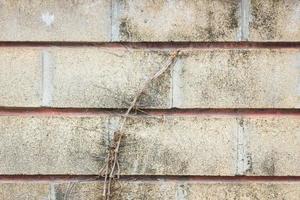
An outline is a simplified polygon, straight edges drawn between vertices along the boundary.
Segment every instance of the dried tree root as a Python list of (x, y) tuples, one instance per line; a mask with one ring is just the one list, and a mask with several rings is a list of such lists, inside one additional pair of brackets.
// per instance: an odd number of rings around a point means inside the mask
[(120, 151), (120, 147), (123, 137), (124, 139), (125, 134), (123, 131), (126, 122), (131, 111), (136, 108), (136, 105), (139, 99), (151, 82), (159, 77), (177, 61), (177, 57), (179, 53), (179, 49), (171, 55), (167, 64), (157, 71), (154, 75), (149, 78), (137, 93), (134, 98), (132, 102), (126, 112), (123, 116), (123, 119), (119, 129), (114, 132), (112, 142), (109, 146), (107, 154), (105, 161), (105, 165), (101, 168), (100, 172), (100, 176), (104, 177), (104, 182), (103, 195), (105, 200), (110, 200), (112, 193), (114, 182), (118, 180), (120, 176), (120, 169), (118, 156)]

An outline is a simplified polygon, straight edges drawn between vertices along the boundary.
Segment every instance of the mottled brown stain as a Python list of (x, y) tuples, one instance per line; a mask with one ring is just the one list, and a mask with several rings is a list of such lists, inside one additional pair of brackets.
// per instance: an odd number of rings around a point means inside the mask
[(236, 200), (245, 199), (258, 200), (264, 198), (262, 199), (269, 200), (278, 199), (279, 195), (281, 191), (280, 187), (277, 186), (279, 185), (273, 184), (269, 184), (264, 188), (265, 187), (260, 187), (253, 184), (252, 185), (248, 184), (250, 185), (247, 185), (247, 190), (244, 189), (245, 186), (241, 185), (235, 185), (229, 188), (228, 187), (228, 191), (229, 192), (225, 191), (226, 197), (225, 199), (231, 199)]
[(171, 68), (170, 68), (166, 70), (164, 74), (163, 74), (157, 79), (152, 81), (147, 90), (141, 97), (138, 103), (138, 105), (140, 108), (151, 107), (158, 107), (163, 104), (162, 103), (157, 97), (160, 96), (164, 96), (163, 100), (164, 99), (168, 99), (169, 92), (171, 89), (171, 82), (170, 84), (171, 77)]
[[(277, 30), (278, 26), (279, 14), (279, 9), (284, 6), (284, 1), (282, 0), (268, 0), (267, 2), (259, 0), (251, 0), (251, 15), (252, 19), (250, 22), (250, 29), (252, 29), (256, 30), (259, 34), (261, 38), (268, 40), (270, 40), (281, 37), (280, 33)], [(265, 6), (268, 5), (270, 6)]]
[(130, 20), (127, 18), (123, 18), (120, 23), (119, 28), (121, 38), (125, 38), (129, 39), (132, 38), (132, 33), (131, 31), (132, 27), (130, 23)]
[(232, 30), (237, 29), (239, 25), (239, 19), (238, 12), (239, 6), (237, 1), (231, 1), (232, 5), (230, 6), (230, 10), (228, 18), (227, 23), (228, 28)]
[(274, 176), (276, 172), (276, 163), (277, 157), (276, 159), (276, 154), (275, 152), (271, 152), (271, 153), (266, 154), (266, 156), (262, 162), (261, 164), (261, 168), (263, 172), (263, 174), (266, 174), (270, 176)]
[[(240, 99), (248, 99), (250, 103), (253, 99), (258, 98), (254, 95), (259, 88), (256, 89), (255, 79), (256, 77), (255, 72), (248, 63), (249, 63), (249, 58), (251, 54), (249, 50), (233, 50), (228, 52), (229, 55), (227, 61), (225, 68), (220, 69), (219, 66), (212, 66), (212, 68), (208, 68), (208, 73), (206, 79), (210, 84), (206, 82), (202, 84), (208, 85), (205, 88), (211, 85), (210, 87), (215, 88), (223, 92), (232, 97), (235, 97), (234, 102), (240, 102)], [(202, 91), (204, 100), (209, 101), (214, 98), (213, 93), (209, 93), (206, 91)], [(216, 58), (215, 59), (216, 53), (212, 51), (207, 54), (207, 58), (210, 63), (214, 63)], [(253, 86), (251, 93), (245, 92), (246, 85), (250, 84), (254, 85)], [(239, 74), (239, 76), (236, 75)]]
[(64, 189), (60, 187), (56, 187), (55, 190), (55, 194), (56, 200), (64, 200), (65, 198), (65, 194), (66, 196), (65, 192), (67, 191), (62, 190)]
[[(239, 1), (208, 1), (204, 0), (200, 2), (192, 0), (193, 1), (182, 1), (186, 4), (190, 4), (189, 8), (195, 11), (196, 18), (197, 16), (200, 20), (205, 12), (207, 22), (204, 24), (199, 23), (195, 24), (191, 24), (190, 29), (182, 29), (181, 24), (174, 19), (173, 27), (168, 30), (166, 34), (161, 36), (164, 40), (169, 41), (176, 41), (180, 40), (185, 41), (201, 40), (206, 41), (218, 41), (226, 38), (233, 34), (233, 32), (236, 32), (238, 28), (238, 17)], [(147, 24), (148, 20), (151, 20), (151, 18), (144, 20), (145, 26), (139, 27), (135, 25), (135, 21), (134, 17), (127, 17), (120, 18), (119, 32), (121, 40), (128, 41), (147, 41), (151, 40), (156, 33), (152, 33)], [(162, 9), (166, 3), (165, 1), (145, 1), (145, 8), (147, 8), (147, 12), (149, 12), (155, 15), (162, 15), (167, 14), (162, 12)], [(214, 10), (216, 5), (229, 9), (221, 19), (218, 15)], [(120, 4), (123, 8), (125, 14), (130, 2), (123, 0)], [(144, 9), (136, 7), (136, 12), (145, 13)], [(205, 1), (205, 9), (202, 5), (203, 1)], [(156, 27), (159, 28), (166, 28), (164, 27)]]

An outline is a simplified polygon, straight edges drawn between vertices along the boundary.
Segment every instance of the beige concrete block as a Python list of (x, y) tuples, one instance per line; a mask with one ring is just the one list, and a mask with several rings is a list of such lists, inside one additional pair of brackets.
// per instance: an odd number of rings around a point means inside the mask
[(38, 0), (33, 1), (27, 0), (16, 1), (12, 0), (2, 0), (0, 4), (0, 25), (1, 29), (0, 36), (0, 41), (109, 41), (111, 32), (111, 21), (110, 17), (111, 5), (110, 0), (85, 0), (71, 1), (49, 0), (48, 1)]
[(210, 49), (208, 50), (182, 51), (182, 56), (180, 61), (176, 67), (176, 73), (172, 75), (177, 77), (175, 84), (173, 82), (173, 107), (186, 108), (298, 108), (300, 104), (299, 91), (300, 64), (299, 60), (300, 52), (298, 49), (278, 49), (274, 50), (266, 49), (226, 49), (222, 50)]
[[(0, 84), (2, 88), (0, 102), (0, 106), (37, 107), (41, 105), (51, 107), (79, 107), (112, 108), (124, 108), (128, 107), (137, 93), (151, 76), (168, 63), (169, 57), (172, 52), (168, 50), (111, 48), (83, 47), (71, 48), (47, 47), (49, 48), (35, 47), (5, 48), (1, 48), (3, 59)], [(222, 50), (208, 49), (188, 49), (182, 51), (175, 65), (169, 69), (160, 77), (151, 83), (142, 96), (138, 104), (140, 108), (168, 108), (172, 107), (185, 108), (299, 108), (299, 59), (300, 51), (296, 49), (226, 49)]]
[[(102, 194), (103, 194), (103, 189), (104, 183), (99, 181), (93, 181), (89, 182), (81, 182), (59, 183), (53, 184), (54, 188), (54, 193), (57, 199), (63, 199), (82, 200), (105, 200), (105, 199)], [(119, 199), (115, 197), (114, 195), (112, 199)]]
[(105, 148), (101, 146), (105, 140), (105, 135), (103, 127), (105, 127), (105, 117), (93, 118), (84, 117), (80, 118), (60, 117), (32, 117), (0, 116), (0, 138), (0, 174), (96, 174), (102, 165), (101, 161), (96, 161), (94, 156), (104, 156)]
[(41, 57), (40, 53), (37, 49), (31, 48), (27, 48), (1, 47), (0, 52), (0, 106), (25, 107), (32, 107), (39, 106), (41, 101), (42, 85), (42, 78)]
[(34, 200), (50, 199), (52, 200), (50, 197), (49, 189), (50, 185), (46, 183), (37, 183), (23, 182), (20, 182), (16, 183), (0, 183), (0, 200), (23, 200), (27, 199)]
[[(135, 96), (148, 80), (152, 76), (169, 62), (169, 52), (152, 50), (128, 50), (124, 48), (103, 49), (103, 48), (52, 48), (48, 51), (54, 65), (53, 80), (53, 102), (52, 106), (57, 107), (91, 107), (114, 108), (128, 108)], [(170, 107), (171, 101), (171, 94), (170, 89), (171, 85), (170, 74), (170, 68), (160, 77), (152, 82), (142, 96), (138, 104), (139, 107), (156, 108), (165, 108)]]
[[(201, 200), (205, 199), (214, 200), (224, 199), (229, 200), (233, 200), (238, 199), (242, 200), (263, 199), (268, 200), (279, 199), (298, 200), (300, 188), (300, 184), (293, 182), (281, 182), (269, 183), (265, 182), (259, 183), (225, 183), (209, 183), (186, 181), (161, 181), (146, 182), (138, 181), (121, 181), (122, 188), (113, 193), (112, 199), (147, 199), (151, 200), (162, 199), (168, 199)], [(62, 183), (40, 183), (21, 182), (17, 183), (0, 183), (0, 200), (47, 199), (61, 199), (86, 200), (103, 199), (102, 194), (103, 184), (98, 182), (84, 182)]]
[[(299, 143), (300, 121), (297, 116), (255, 116), (200, 116), (130, 116), (125, 125), (123, 130), (126, 136), (122, 143), (119, 157), (122, 175), (170, 175), (231, 176), (235, 175), (276, 176), (298, 176), (300, 172), (299, 158), (300, 154), (298, 150)], [(50, 117), (42, 116), (30, 117), (0, 116), (0, 160), (0, 174), (98, 174), (100, 169), (104, 164), (104, 159), (108, 145), (108, 141), (112, 139), (112, 135), (121, 125), (121, 118), (116, 116), (103, 115), (99, 116)]]
[(116, 41), (120, 40), (123, 41), (236, 41), (239, 37), (239, 1), (235, 0), (231, 1), (203, 0), (190, 0), (170, 1), (158, 0), (160, 1), (137, 0), (131, 0), (119, 1), (115, 0), (113, 6), (113, 16), (112, 39)]
[[(300, 185), (297, 183), (290, 183), (286, 182), (272, 183), (265, 182), (261, 183), (230, 183), (226, 182), (220, 183), (213, 182), (209, 183), (186, 181), (166, 181), (163, 180), (159, 181), (128, 181), (130, 182), (121, 181), (122, 188), (114, 192), (111, 199), (141, 199), (154, 200), (158, 199), (191, 200), (218, 200), (220, 199), (233, 200), (237, 199), (242, 200), (262, 199), (267, 200), (279, 199), (298, 200), (300, 193)], [(67, 193), (69, 198), (78, 200), (85, 199), (101, 199), (101, 194), (103, 183), (89, 182), (91, 183), (78, 183), (74, 185), (71, 193)], [(65, 183), (55, 185), (56, 196), (65, 196), (68, 190), (69, 185)]]
[[(235, 175), (235, 142), (232, 138), (237, 126), (235, 119), (184, 117), (173, 117), (153, 119), (144, 117), (129, 120), (125, 127), (126, 138), (120, 154), (121, 172), (126, 175), (152, 174), (193, 175)], [(0, 167), (0, 174), (98, 174), (104, 160), (96, 161), (94, 156), (104, 157), (107, 144), (105, 146), (105, 138), (120, 126), (119, 118), (94, 117), (29, 117), (1, 116), (1, 124), (0, 157), (2, 161)]]
[(299, 189), (300, 189), (300, 185), (298, 184), (279, 183), (275, 184), (269, 183), (244, 183), (215, 183), (209, 184), (209, 183), (177, 182), (166, 182), (162, 181), (159, 183), (144, 183), (140, 182), (136, 183), (129, 183), (123, 191), (121, 198), (128, 199), (164, 199), (171, 199), (178, 200), (176, 199), (197, 200), (217, 200), (222, 199), (231, 200), (240, 199), (238, 200), (261, 199), (268, 200), (279, 199), (283, 199), (296, 200), (300, 194)]
[(234, 175), (235, 171), (235, 140), (233, 140), (237, 126), (235, 118), (210, 117), (196, 117), (191, 116), (179, 117), (168, 116), (156, 118), (152, 117), (139, 118), (137, 117), (128, 120), (125, 128), (126, 136), (124, 146), (120, 155), (121, 164), (121, 172), (125, 174), (140, 175), (138, 174), (157, 175)]
[(242, 125), (245, 137), (248, 137), (248, 142), (245, 143), (245, 152), (249, 152), (251, 156), (251, 165), (246, 174), (260, 176), (260, 175), (271, 176), (298, 176), (300, 173), (300, 118), (297, 116), (285, 116), (281, 117), (255, 118), (244, 119)]
[(296, 0), (286, 0), (282, 1), (270, 0), (251, 0), (250, 9), (249, 32), (249, 40), (254, 41), (300, 41), (300, 2)]
[[(140, 181), (121, 181), (122, 188), (113, 193), (112, 199), (145, 199), (149, 200), (164, 199), (172, 199), (176, 200), (180, 199), (189, 200), (213, 200), (226, 199), (230, 200), (241, 199), (239, 200), (259, 199), (270, 200), (277, 199), (298, 200), (300, 188), (300, 184), (293, 182), (285, 182), (269, 183), (265, 182), (261, 183), (206, 183), (187, 181), (163, 181), (144, 182)], [(88, 200), (103, 199), (102, 194), (103, 182), (90, 182), (53, 183), (41, 183), (37, 182), (33, 183), (28, 182), (10, 183), (0, 183), (0, 200), (7, 200), (40, 199), (48, 199), (48, 198), (80, 200)]]

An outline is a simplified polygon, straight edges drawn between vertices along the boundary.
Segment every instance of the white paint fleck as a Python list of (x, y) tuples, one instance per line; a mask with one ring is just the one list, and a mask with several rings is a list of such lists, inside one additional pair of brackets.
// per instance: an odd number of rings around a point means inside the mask
[(175, 199), (178, 200), (186, 200), (187, 198), (187, 191), (185, 189), (186, 186), (182, 184), (180, 184), (179, 186), (178, 184), (176, 191), (176, 195)]
[(51, 26), (53, 24), (54, 20), (54, 15), (49, 13), (50, 12), (45, 12), (47, 13), (42, 14), (42, 20), (47, 26)]

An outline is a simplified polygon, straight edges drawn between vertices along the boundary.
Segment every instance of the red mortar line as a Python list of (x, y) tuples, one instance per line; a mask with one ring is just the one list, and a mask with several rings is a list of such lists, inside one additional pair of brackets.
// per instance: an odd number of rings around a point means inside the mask
[[(208, 184), (221, 183), (230, 183), (234, 184), (253, 183), (300, 183), (300, 176), (191, 176), (169, 175), (124, 175), (120, 177), (120, 181), (129, 182), (158, 182), (191, 182)], [(100, 178), (96, 175), (0, 175), (0, 183), (4, 183), (27, 182), (94, 182), (96, 181), (103, 182), (105, 178)]]
[(264, 48), (272, 49), (281, 48), (300, 48), (300, 42), (79, 42), (73, 41), (61, 42), (57, 41), (53, 42), (49, 41), (38, 41), (34, 42), (28, 41), (12, 42), (4, 41), (0, 42), (0, 47), (87, 47), (110, 48), (119, 48), (142, 49), (211, 49), (217, 49), (221, 48), (230, 49), (241, 49)]
[[(213, 116), (236, 117), (244, 116), (253, 117), (274, 117), (287, 116), (300, 117), (300, 109), (236, 109), (198, 109), (182, 109), (172, 108), (170, 109), (143, 109), (143, 112), (132, 113), (133, 116), (143, 116), (141, 115), (148, 116), (144, 113), (146, 113), (150, 116), (204, 116), (208, 116), (215, 117)], [(25, 107), (19, 108), (0, 107), (0, 116), (69, 116), (78, 117), (91, 116), (114, 115), (121, 115), (125, 113), (127, 109), (115, 109), (93, 108), (23, 108)]]

